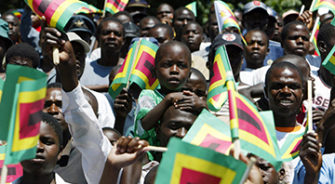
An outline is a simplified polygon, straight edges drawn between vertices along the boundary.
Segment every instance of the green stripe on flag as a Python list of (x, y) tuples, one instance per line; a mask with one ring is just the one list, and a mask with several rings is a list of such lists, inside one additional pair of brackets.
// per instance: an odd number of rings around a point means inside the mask
[[(87, 4), (82, 2), (78, 1), (80, 2), (72, 3), (70, 6), (66, 7), (65, 11), (63, 13), (59, 18), (57, 21), (56, 26), (56, 28), (62, 31), (70, 19), (74, 14), (77, 11), (83, 7), (87, 7), (88, 9), (88, 5), (84, 5)], [(57, 10), (58, 12), (58, 9)]]
[(328, 54), (324, 61), (323, 60), (322, 66), (323, 66), (329, 71), (333, 74), (335, 74), (335, 57), (333, 55), (335, 51), (335, 45), (334, 45), (330, 52)]

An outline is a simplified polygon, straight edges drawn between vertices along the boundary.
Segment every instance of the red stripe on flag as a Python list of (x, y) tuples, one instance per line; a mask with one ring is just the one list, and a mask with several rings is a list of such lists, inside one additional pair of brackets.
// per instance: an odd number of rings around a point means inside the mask
[(303, 139), (299, 140), (295, 146), (290, 153), (291, 154), (298, 152), (300, 147), (300, 142), (301, 144), (302, 140)]
[(223, 79), (221, 75), (220, 74), (219, 68), (217, 62), (213, 63), (213, 74), (214, 74), (212, 78), (211, 79), (210, 84), (213, 84), (215, 82)]
[(220, 184), (221, 180), (222, 179), (213, 175), (208, 174), (194, 170), (193, 170), (186, 168), (182, 168), (180, 180), (179, 184), (202, 184), (206, 183), (213, 184)]
[(43, 0), (33, 0), (32, 5), (34, 7), (32, 7), (34, 11), (35, 12), (40, 16), (44, 15), (43, 14), (39, 9), (39, 6)]
[(113, 0), (115, 1), (111, 0), (107, 1), (119, 10), (122, 11), (125, 9), (126, 5), (126, 4), (121, 1), (123, 0)]
[(153, 77), (154, 65), (154, 57), (153, 57), (148, 53), (144, 51), (143, 51), (135, 68), (135, 69), (141, 71), (146, 77), (147, 75), (149, 85), (152, 86), (156, 80), (157, 79)]
[[(44, 99), (42, 99), (32, 103), (20, 103), (20, 118), (20, 139), (31, 137), (35, 136), (39, 134), (39, 126), (40, 119), (32, 118), (32, 116), (37, 114), (42, 110), (44, 103)], [(34, 121), (38, 121), (39, 122), (34, 122)]]
[(50, 3), (46, 11), (45, 12), (45, 17), (49, 18), (50, 19), (49, 22), (48, 20), (49, 24), (52, 17), (55, 12), (62, 3), (66, 1), (64, 0), (58, 0), (56, 1), (52, 1), (54, 2)]
[(199, 144), (199, 146), (204, 147), (217, 151), (217, 152), (226, 153), (226, 152), (232, 144), (232, 142), (231, 141), (227, 141), (225, 140), (219, 139), (215, 137), (210, 134), (207, 134), (203, 141)]

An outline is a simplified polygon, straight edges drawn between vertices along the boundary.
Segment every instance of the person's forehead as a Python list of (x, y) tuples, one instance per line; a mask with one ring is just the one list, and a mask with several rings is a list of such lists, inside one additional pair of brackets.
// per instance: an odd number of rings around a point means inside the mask
[(8, 22), (15, 22), (13, 21), (18, 22), (19, 21), (14, 15), (10, 14), (6, 14), (4, 17), (4, 19)]
[(196, 117), (197, 116), (191, 113), (192, 112), (185, 111), (178, 109), (177, 109), (173, 107), (169, 107), (164, 114), (162, 121), (166, 126), (166, 124), (172, 122), (179, 122), (185, 124), (193, 124), (194, 121)]
[(107, 21), (103, 22), (102, 28), (105, 29), (110, 29), (110, 28), (122, 30), (123, 27), (122, 24), (119, 23), (119, 22), (112, 20)]
[(172, 12), (173, 8), (172, 10), (172, 7), (168, 6), (170, 5), (164, 4), (160, 6), (159, 6), (157, 11), (160, 12)]
[(263, 41), (264, 39), (265, 41), (266, 37), (265, 33), (259, 30), (255, 30), (253, 31), (249, 31), (251, 32), (247, 33), (246, 37), (250, 37), (253, 38), (257, 37), (258, 38), (262, 38)]
[(188, 24), (185, 26), (185, 29), (190, 30), (199, 30), (200, 32), (201, 28), (200, 25), (199, 25), (196, 23), (193, 22)]
[(54, 139), (56, 141), (58, 141), (58, 136), (54, 129), (47, 123), (43, 121), (41, 121), (40, 128), (40, 135), (41, 137), (44, 136), (50, 137)]
[(176, 15), (177, 20), (179, 17), (179, 19), (184, 18), (192, 18), (192, 16), (191, 12), (185, 9), (179, 11), (178, 12), (177, 10)]
[(285, 76), (285, 78), (289, 78), (293, 79), (293, 81), (300, 83), (301, 83), (301, 79), (299, 73), (299, 71), (292, 68), (286, 67), (277, 67), (272, 70), (270, 77), (270, 81), (281, 81)]
[(309, 36), (309, 32), (306, 26), (299, 24), (293, 24), (289, 27), (288, 28), (288, 35), (302, 34), (305, 35)]
[(166, 37), (168, 36), (168, 32), (166, 28), (160, 27), (156, 27), (158, 28), (154, 28), (150, 30), (150, 34), (152, 34), (155, 38), (155, 36), (160, 37)]

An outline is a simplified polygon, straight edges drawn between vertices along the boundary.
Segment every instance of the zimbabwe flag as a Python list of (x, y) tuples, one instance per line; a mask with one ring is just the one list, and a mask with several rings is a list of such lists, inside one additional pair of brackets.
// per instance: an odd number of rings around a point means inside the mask
[(335, 54), (334, 56), (335, 50), (335, 45), (334, 45), (330, 52), (328, 54), (324, 61), (322, 62), (322, 66), (323, 66), (333, 74), (335, 74)]
[(2, 127), (0, 130), (0, 140), (6, 140), (8, 145), (6, 153), (5, 165), (18, 163), (22, 160), (34, 158), (36, 153), (36, 147), (39, 135), (40, 113), (43, 107), (46, 93), (46, 81), (47, 77), (46, 74), (37, 70), (27, 67), (15, 65), (7, 65), (6, 74), (6, 80), (4, 85), (3, 98), (0, 105), (0, 126)]
[(45, 16), (48, 25), (52, 27), (56, 27), (58, 29), (62, 31), (63, 29), (66, 25), (69, 20), (76, 12), (84, 7), (89, 8), (87, 4), (87, 3), (77, 0), (25, 0), (26, 3), (32, 10), (35, 13), (40, 17)]
[(158, 46), (150, 41), (143, 39), (138, 40), (140, 41), (135, 41), (128, 52), (124, 62), (114, 79), (110, 87), (109, 86), (109, 91), (110, 95), (114, 98), (120, 93), (121, 89), (125, 87), (129, 81), (131, 83), (136, 83), (140, 88), (145, 89), (155, 89), (158, 87), (159, 83), (158, 79), (155, 78), (153, 74), (154, 71), (156, 50), (158, 50)]
[[(16, 164), (13, 164), (7, 165), (7, 171), (6, 184), (9, 184), (15, 181), (15, 180), (23, 175), (23, 169), (20, 163)], [(7, 145), (2, 145), (4, 146), (0, 146), (0, 171), (1, 171), (4, 165), (5, 154), (6, 146)]]
[(107, 0), (105, 7), (105, 11), (107, 11), (111, 13), (111, 14), (115, 14), (120, 11), (123, 11), (127, 5), (127, 4), (129, 0)]
[(233, 157), (224, 155), (209, 149), (200, 147), (184, 142), (176, 138), (171, 138), (168, 145), (168, 151), (164, 154), (161, 162), (159, 166), (155, 182), (161, 184), (175, 184), (179, 183), (181, 184), (196, 183), (225, 184), (237, 184), (244, 181), (247, 167), (242, 161), (234, 159)]
[(197, 2), (195, 1), (193, 2), (192, 2), (186, 5), (185, 7), (191, 11), (192, 11), (195, 17), (197, 16), (197, 7), (196, 9), (197, 5)]
[(219, 111), (228, 98), (226, 84), (227, 81), (230, 80), (234, 81), (234, 80), (228, 57), (226, 50), (224, 46), (222, 46), (217, 49), (214, 61), (212, 70), (213, 76), (211, 76), (209, 88), (208, 93), (207, 104), (210, 110), (215, 111)]
[(3, 88), (4, 82), (0, 77), (0, 101), (1, 103), (1, 99)]
[[(277, 143), (273, 121), (272, 112), (268, 111), (256, 113), (251, 110), (250, 104), (245, 104), (245, 98), (241, 101), (239, 96), (237, 94), (236, 102), (238, 106), (237, 110), (240, 115), (238, 121), (239, 125), (239, 138), (242, 152), (252, 153), (268, 161), (277, 169), (279, 169), (281, 165), (281, 155)], [(183, 139), (185, 141), (200, 146), (209, 148), (221, 153), (228, 154), (230, 149), (232, 148), (232, 141), (229, 123), (223, 122), (206, 110), (203, 110)], [(249, 120), (250, 117), (256, 118), (253, 120)]]
[(314, 0), (316, 1), (312, 1), (315, 2), (310, 6), (312, 7), (312, 11), (314, 11), (318, 10), (318, 9), (323, 7), (328, 9), (333, 12), (334, 15), (335, 11), (335, 1), (333, 0)]

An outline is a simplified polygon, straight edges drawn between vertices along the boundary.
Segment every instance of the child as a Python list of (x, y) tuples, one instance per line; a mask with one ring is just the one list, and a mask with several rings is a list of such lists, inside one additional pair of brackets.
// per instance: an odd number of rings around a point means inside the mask
[(14, 181), (13, 184), (19, 184), (23, 183), (27, 184), (31, 183), (38, 184), (61, 183), (67, 183), (55, 173), (54, 169), (58, 160), (58, 155), (62, 149), (62, 129), (60, 125), (55, 118), (48, 114), (42, 113), (42, 119), (40, 127), (40, 134), (39, 141), (37, 145), (37, 149), (36, 156), (34, 159), (22, 161), (21, 163), (23, 168), (23, 176)]
[(158, 144), (154, 142), (155, 133), (153, 130), (154, 126), (159, 122), (159, 120), (167, 108), (172, 105), (179, 105), (183, 104), (182, 101), (193, 98), (193, 97), (182, 92), (181, 91), (188, 78), (190, 73), (191, 63), (191, 56), (190, 51), (185, 45), (180, 42), (174, 41), (170, 41), (160, 46), (156, 54), (155, 63), (155, 74), (159, 81), (161, 89), (155, 90), (143, 90), (140, 95), (138, 101), (138, 105), (136, 118), (135, 131), (137, 131), (137, 127), (140, 120), (143, 129), (148, 131), (144, 133), (142, 138), (146, 139), (152, 144)]

